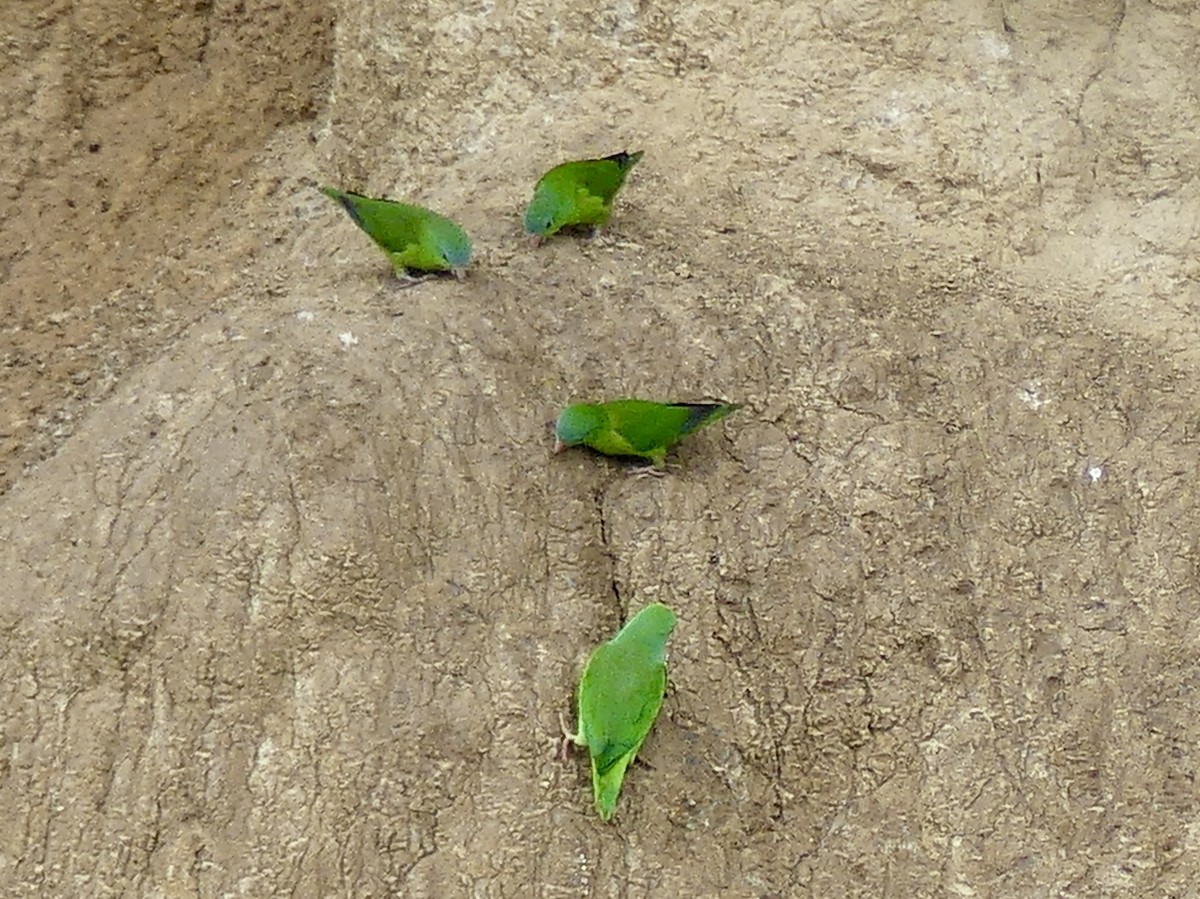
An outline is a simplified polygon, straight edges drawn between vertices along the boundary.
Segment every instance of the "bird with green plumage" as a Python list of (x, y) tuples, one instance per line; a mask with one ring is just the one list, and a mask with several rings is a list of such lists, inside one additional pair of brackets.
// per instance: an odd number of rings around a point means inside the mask
[(555, 453), (580, 444), (606, 455), (642, 457), (658, 468), (664, 468), (668, 449), (682, 438), (729, 415), (741, 406), (733, 403), (664, 403), (632, 398), (626, 398), (596, 404), (582, 403), (570, 405), (561, 412), (555, 424)]
[(613, 200), (633, 166), (643, 157), (643, 151), (618, 153), (604, 158), (573, 161), (560, 164), (546, 172), (536, 184), (533, 197), (524, 214), (524, 231), (537, 243), (568, 226), (603, 226), (610, 218)]
[(472, 257), (472, 244), (463, 229), (450, 219), (423, 207), (381, 198), (374, 198), (322, 185), (319, 190), (342, 206), (351, 218), (387, 255), (397, 274), (403, 278), (410, 278), (412, 272), (426, 273), (449, 272), (460, 278)]
[(628, 621), (613, 638), (593, 651), (581, 676), (577, 696), (577, 732), (572, 734), (563, 726), (566, 740), (588, 748), (592, 776), (594, 804), (602, 820), (609, 821), (614, 815), (626, 771), (635, 758), (659, 714), (667, 686), (666, 645), (677, 621), (674, 611), (660, 603), (651, 603)]

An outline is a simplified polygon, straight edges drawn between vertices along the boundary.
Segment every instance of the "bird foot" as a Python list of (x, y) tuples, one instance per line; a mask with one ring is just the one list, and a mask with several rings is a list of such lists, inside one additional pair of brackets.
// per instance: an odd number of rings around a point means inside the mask
[(579, 735), (571, 732), (566, 723), (565, 716), (559, 711), (559, 722), (562, 735), (558, 752), (556, 753), (557, 757), (564, 761), (569, 758), (571, 746), (579, 743)]
[(398, 283), (396, 288), (401, 290), (410, 288), (417, 285), (433, 279), (436, 275), (413, 276), (407, 273), (402, 275), (398, 273), (396, 277)]
[(654, 464), (635, 466), (629, 470), (629, 475), (636, 479), (654, 478), (659, 479), (667, 476), (669, 470), (672, 466), (664, 464), (661, 468)]

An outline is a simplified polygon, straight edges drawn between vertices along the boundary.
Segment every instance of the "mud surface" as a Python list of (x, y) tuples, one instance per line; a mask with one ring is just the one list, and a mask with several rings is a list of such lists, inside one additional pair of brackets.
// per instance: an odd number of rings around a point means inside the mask
[[(1200, 427), (1199, 15), (1193, 2), (892, 3), (456, 4), (446, 16), (418, 3), (7, 2), (0, 98), (0, 359), (0, 892), (7, 896), (819, 896), (1192, 897), (1199, 881)], [(586, 652), (651, 599), (678, 610), (668, 699), (610, 826), (591, 811), (584, 761), (556, 761), (558, 727)], [(632, 479), (624, 465), (576, 452), (553, 457), (545, 424), (570, 399), (621, 396), (737, 399), (747, 408), (680, 445), (668, 478)], [(312, 185), (318, 181), (425, 202), (463, 222), (478, 248), (470, 277), (397, 289), (384, 259)], [(563, 158), (645, 149), (604, 233), (525, 246), (518, 215), (539, 172)]]

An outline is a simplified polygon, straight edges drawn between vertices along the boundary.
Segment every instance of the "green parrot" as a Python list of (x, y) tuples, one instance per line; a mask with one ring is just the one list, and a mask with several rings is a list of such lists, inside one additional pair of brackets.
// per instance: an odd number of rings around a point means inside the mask
[(632, 167), (643, 157), (643, 150), (631, 153), (623, 152), (604, 158), (567, 162), (550, 169), (539, 180), (524, 216), (524, 229), (536, 244), (567, 226), (576, 225), (603, 226), (611, 215), (611, 203)]
[(595, 404), (582, 403), (569, 406), (561, 412), (555, 424), (555, 454), (575, 445), (584, 445), (606, 455), (643, 457), (659, 468), (664, 466), (668, 448), (683, 437), (734, 412), (741, 406), (730, 403), (662, 403), (630, 398)]
[(471, 242), (463, 230), (450, 219), (421, 207), (321, 186), (319, 190), (342, 206), (357, 225), (386, 253), (398, 275), (406, 277), (409, 271), (428, 272), (449, 271), (460, 278), (472, 255)]
[(589, 748), (595, 806), (603, 821), (609, 821), (614, 813), (625, 773), (652, 727), (663, 702), (667, 681), (665, 654), (666, 643), (676, 623), (676, 616), (665, 604), (653, 603), (644, 608), (624, 625), (614, 638), (600, 646), (591, 654), (578, 686), (577, 734), (564, 732), (567, 740)]

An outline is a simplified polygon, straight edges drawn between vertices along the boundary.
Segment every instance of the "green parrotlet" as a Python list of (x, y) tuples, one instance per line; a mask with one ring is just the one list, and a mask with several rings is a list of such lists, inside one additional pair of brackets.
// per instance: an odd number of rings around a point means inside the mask
[(685, 436), (732, 413), (740, 407), (731, 403), (663, 403), (627, 398), (597, 404), (581, 403), (569, 406), (560, 413), (555, 425), (555, 453), (572, 446), (584, 445), (606, 455), (642, 457), (656, 467), (663, 468), (668, 448)]
[(405, 278), (411, 272), (451, 272), (459, 278), (471, 259), (472, 245), (464, 231), (450, 219), (422, 207), (322, 186), (319, 190), (342, 206), (352, 219), (387, 255), (398, 275)]
[(612, 201), (632, 168), (643, 156), (642, 150), (633, 153), (623, 152), (604, 158), (566, 162), (547, 171), (538, 182), (524, 216), (524, 230), (536, 243), (556, 233), (564, 227), (576, 225), (603, 226), (610, 218)]
[(676, 615), (662, 603), (654, 603), (647, 606), (625, 624), (613, 638), (593, 651), (580, 680), (577, 701), (577, 734), (566, 733), (566, 739), (587, 747), (590, 757), (594, 802), (602, 820), (608, 821), (613, 817), (625, 774), (652, 727), (663, 703), (667, 682), (665, 650), (667, 641), (676, 623)]

